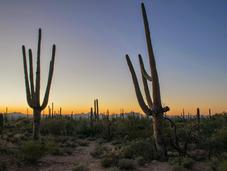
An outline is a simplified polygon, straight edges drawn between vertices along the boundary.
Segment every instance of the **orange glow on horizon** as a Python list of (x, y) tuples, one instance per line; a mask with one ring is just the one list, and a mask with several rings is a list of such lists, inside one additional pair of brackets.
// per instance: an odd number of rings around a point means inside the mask
[[(90, 108), (87, 104), (87, 108), (86, 106), (82, 106), (77, 108), (68, 106), (54, 106), (54, 113), (59, 113), (60, 107), (62, 107), (62, 114), (73, 114), (88, 113), (90, 112)], [(99, 108), (100, 113), (106, 113), (108, 109), (109, 111), (109, 113), (112, 114), (116, 114), (120, 113), (120, 110), (123, 109), (125, 114), (126, 113), (133, 111), (136, 112), (143, 113), (137, 104), (134, 108), (121, 108), (117, 106), (117, 107), (108, 108), (104, 106), (100, 106), (100, 110)], [(30, 108), (27, 106), (9, 106), (7, 107), (8, 113), (12, 113), (15, 112), (27, 114), (27, 110), (28, 110), (28, 114), (32, 114), (32, 108)], [(175, 107), (172, 108), (171, 107), (169, 112), (167, 112), (167, 115), (179, 115), (183, 112), (183, 108), (180, 109)], [(195, 115), (197, 107), (188, 107), (184, 108), (184, 114), (187, 115)], [(212, 114), (216, 113), (220, 113), (225, 112), (224, 108), (211, 108), (211, 110)], [(209, 107), (203, 106), (204, 107), (200, 107), (201, 114), (205, 114), (204, 115), (208, 114)], [(4, 109), (3, 106), (0, 110), (1, 113), (5, 113), (6, 111), (6, 106)], [(46, 114), (48, 114), (48, 106), (43, 112)]]

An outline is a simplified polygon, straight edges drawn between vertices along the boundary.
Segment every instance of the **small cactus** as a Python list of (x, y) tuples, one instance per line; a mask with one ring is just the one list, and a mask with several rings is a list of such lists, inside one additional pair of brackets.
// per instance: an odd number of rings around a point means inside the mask
[(0, 128), (2, 129), (4, 125), (4, 116), (1, 112), (0, 114)]
[(52, 107), (48, 106), (48, 110), (49, 118), (52, 118), (51, 112), (51, 108)]
[(209, 118), (211, 119), (212, 118), (211, 109), (209, 109)]
[(197, 122), (198, 132), (200, 132), (200, 108), (197, 108), (197, 112), (196, 116)]
[(98, 99), (95, 99), (94, 102), (94, 115), (96, 120), (100, 119), (99, 118), (99, 108)]
[(93, 121), (93, 108), (91, 106), (90, 113), (90, 120)]
[(51, 113), (53, 119), (54, 117), (54, 103), (52, 101)]
[(62, 108), (60, 106), (59, 115), (62, 116)]

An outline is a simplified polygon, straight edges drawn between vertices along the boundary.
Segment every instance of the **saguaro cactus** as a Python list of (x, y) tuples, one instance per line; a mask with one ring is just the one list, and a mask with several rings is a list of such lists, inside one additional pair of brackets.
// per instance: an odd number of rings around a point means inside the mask
[[(143, 2), (141, 5), (145, 32), (148, 52), (150, 68), (151, 70), (150, 75), (146, 72), (141, 55), (139, 55), (140, 68), (141, 70), (143, 84), (147, 102), (147, 105), (145, 102), (142, 95), (134, 68), (128, 55), (126, 55), (126, 58), (129, 69), (131, 73), (132, 78), (138, 102), (141, 108), (146, 115), (152, 115), (153, 117), (153, 131), (156, 149), (159, 155), (161, 160), (166, 160), (167, 158), (167, 153), (166, 146), (164, 141), (163, 132), (163, 113), (168, 111), (170, 109), (167, 107), (162, 107), (160, 91), (158, 74), (157, 72), (155, 59), (152, 46), (150, 34), (149, 25), (147, 18), (146, 12)], [(147, 81), (151, 81), (152, 83), (152, 89), (153, 101), (152, 99), (150, 95), (150, 94)]]
[(96, 120), (100, 119), (99, 118), (99, 110), (98, 99), (95, 99), (94, 102), (94, 115)]
[(93, 121), (93, 108), (91, 106), (90, 111), (90, 120)]
[(48, 112), (49, 116), (47, 117), (51, 118), (51, 108), (52, 107), (48, 106)]
[(59, 115), (62, 116), (62, 108), (60, 107), (59, 111)]
[(200, 128), (200, 108), (197, 108), (197, 114), (196, 115), (197, 119), (198, 131)]
[(2, 129), (4, 125), (4, 116), (1, 112), (0, 114), (0, 128)]
[(28, 73), (26, 55), (26, 50), (24, 45), (22, 46), (23, 60), (24, 67), (25, 85), (26, 89), (27, 101), (28, 105), (33, 109), (33, 136), (34, 140), (38, 140), (39, 139), (40, 131), (40, 127), (41, 113), (46, 107), (48, 103), (49, 94), (53, 75), (54, 68), (55, 56), (56, 47), (57, 46), (53, 45), (52, 50), (52, 57), (50, 62), (49, 71), (48, 81), (47, 84), (43, 102), (41, 105), (40, 100), (40, 64), (41, 44), (41, 29), (39, 29), (38, 38), (37, 58), (36, 79), (36, 83), (34, 86), (33, 71), (33, 54), (31, 49), (29, 49), (29, 74), (30, 78), (29, 80)]
[(211, 119), (212, 118), (211, 109), (209, 107), (209, 118)]
[(54, 103), (52, 101), (51, 112), (52, 118), (54, 118)]

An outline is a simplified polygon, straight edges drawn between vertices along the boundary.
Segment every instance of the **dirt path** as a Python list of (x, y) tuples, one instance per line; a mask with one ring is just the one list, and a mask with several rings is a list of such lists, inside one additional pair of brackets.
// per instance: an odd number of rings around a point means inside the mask
[(90, 141), (88, 145), (89, 146), (81, 146), (76, 148), (72, 155), (68, 156), (48, 156), (42, 159), (43, 163), (47, 166), (45, 166), (38, 170), (43, 171), (72, 171), (76, 164), (80, 164), (86, 166), (91, 170), (98, 171), (102, 171), (103, 169), (100, 163), (100, 161), (94, 158), (90, 155), (90, 152), (94, 151), (96, 144), (96, 142), (92, 141)]
[[(37, 166), (29, 166), (23, 167), (19, 169), (14, 169), (16, 168), (9, 169), (9, 171), (72, 171), (74, 167), (78, 164), (83, 165), (87, 167), (92, 171), (104, 171), (109, 170), (104, 168), (101, 165), (100, 159), (97, 159), (91, 156), (90, 153), (93, 152), (96, 147), (97, 143), (96, 141), (88, 141), (88, 145), (86, 146), (79, 146), (75, 148), (72, 154), (73, 155), (65, 156), (52, 156), (54, 155), (47, 156), (43, 158), (42, 159)], [(153, 161), (152, 163), (148, 164), (143, 167), (135, 169), (137, 170), (135, 171), (171, 171), (171, 167), (168, 162), (163, 162)], [(104, 144), (107, 146), (111, 146), (111, 144)]]

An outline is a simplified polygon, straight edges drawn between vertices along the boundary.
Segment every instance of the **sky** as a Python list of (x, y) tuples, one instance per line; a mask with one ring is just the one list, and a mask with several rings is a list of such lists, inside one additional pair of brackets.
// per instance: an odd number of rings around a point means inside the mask
[(136, 98), (131, 77), (125, 58), (125, 54), (129, 54), (137, 73), (139, 80), (141, 80), (138, 58), (139, 53), (143, 56), (147, 70), (149, 70), (145, 37), (141, 12), (140, 3), (144, 1), (150, 25), (153, 46), (156, 59), (161, 89), (162, 103), (170, 107), (170, 114), (181, 114), (183, 107), (186, 113), (195, 113), (197, 107), (201, 107), (201, 113), (206, 114), (210, 107), (213, 113), (227, 111), (227, 10), (227, 0), (221, 0), (183, 0), (105, 0), (19, 0), (0, 0), (0, 76), (1, 80), (0, 89), (0, 111), (4, 111), (7, 106), (9, 112), (19, 111), (24, 113), (28, 107), (26, 100), (21, 46), (24, 45), (28, 48), (37, 49), (38, 28), (42, 28), (41, 77), (41, 93), (44, 94), (51, 55), (51, 48), (53, 43), (57, 45), (56, 54), (55, 69), (50, 94), (49, 103), (54, 102), (57, 111), (61, 106), (64, 113), (73, 113), (88, 112), (92, 106), (95, 98), (99, 98), (99, 106), (102, 113), (109, 109), (110, 113), (120, 112), (122, 108), (125, 112), (132, 111), (141, 111)]

